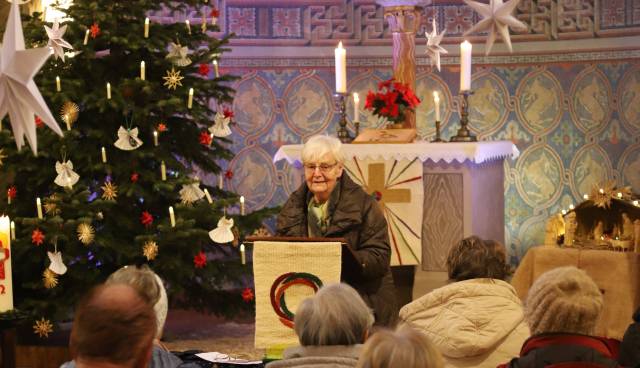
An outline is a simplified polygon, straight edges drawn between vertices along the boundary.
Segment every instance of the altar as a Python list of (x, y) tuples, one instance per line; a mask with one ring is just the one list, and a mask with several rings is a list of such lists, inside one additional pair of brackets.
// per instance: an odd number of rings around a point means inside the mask
[[(440, 143), (420, 142), (405, 144), (343, 144), (343, 150), (347, 159), (344, 170), (379, 201), (387, 220), (392, 252), (391, 266), (418, 265), (425, 271), (445, 271), (448, 251), (453, 245), (464, 237), (475, 235), (504, 243), (504, 158), (518, 158), (519, 151), (511, 141), (487, 141), (464, 143)], [(285, 160), (292, 165), (301, 162), (302, 145), (284, 145), (275, 153), (274, 162)]]

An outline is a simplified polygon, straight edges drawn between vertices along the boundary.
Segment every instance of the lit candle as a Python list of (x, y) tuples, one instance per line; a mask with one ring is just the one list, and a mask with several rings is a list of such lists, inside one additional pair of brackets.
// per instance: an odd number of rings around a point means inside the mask
[(574, 210), (574, 208), (575, 208), (573, 204), (570, 204), (569, 207), (570, 210)]
[(175, 227), (176, 223), (175, 221), (175, 217), (174, 210), (172, 206), (169, 207), (169, 211), (171, 227)]
[(245, 247), (243, 243), (242, 245), (241, 243), (240, 248), (241, 264), (244, 265), (246, 264), (246, 258)]
[(624, 195), (620, 192), (619, 193), (618, 191), (617, 196), (620, 200), (623, 196)]
[(435, 119), (436, 121), (440, 121), (440, 108), (439, 103), (440, 105), (440, 100), (439, 95), (437, 91), (434, 91), (433, 94), (435, 110)]
[(37, 205), (37, 214), (39, 219), (43, 219), (43, 215), (41, 201), (40, 197), (37, 197), (36, 203)]
[(223, 188), (223, 174), (221, 173), (218, 177), (218, 187), (221, 191)]
[(602, 188), (600, 188), (599, 191), (600, 194), (604, 194), (604, 189)]
[(244, 196), (241, 196), (240, 199), (240, 215), (243, 216), (245, 215), (245, 200)]
[(88, 28), (85, 33), (84, 42), (83, 40), (83, 45), (87, 45), (88, 43), (90, 32), (90, 31)]
[(162, 181), (166, 181), (166, 166), (164, 161), (161, 161), (161, 179)]
[(334, 50), (335, 56), (335, 64), (336, 86), (336, 93), (346, 93), (347, 89), (346, 74), (346, 51), (343, 47), (340, 41), (338, 47)]
[(584, 194), (583, 197), (584, 200), (588, 200), (589, 199), (589, 195), (588, 194)]
[(102, 161), (103, 163), (107, 163), (107, 156), (105, 147), (102, 147), (101, 149)]
[(639, 206), (640, 205), (638, 200), (635, 200), (632, 202), (634, 206)]
[(460, 63), (461, 67), (460, 78), (460, 91), (469, 91), (471, 88), (471, 62), (472, 48), (472, 44), (465, 40), (464, 42), (460, 44)]
[(149, 18), (147, 17), (144, 22), (144, 38), (148, 38), (149, 36)]
[(153, 132), (153, 135), (154, 145), (157, 146), (159, 145), (158, 140), (158, 133), (155, 129)]
[(206, 187), (204, 190), (205, 196), (209, 204), (212, 204), (213, 202), (209, 192), (208, 191)]
[(190, 21), (187, 19), (185, 22), (189, 36), (191, 34), (191, 30)]
[(145, 80), (146, 74), (146, 68), (145, 61), (141, 61), (140, 66), (140, 78), (141, 80)]
[(12, 279), (11, 260), (12, 256), (10, 243), (11, 235), (11, 222), (8, 216), (0, 216), (0, 262), (3, 262), (4, 272), (4, 279), (1, 284), (3, 288), (2, 292), (0, 295), (0, 312), (5, 312), (13, 309), (13, 300)]
[(60, 77), (58, 76), (56, 76), (56, 90), (57, 92), (61, 92), (61, 84)]
[(107, 84), (107, 99), (111, 99), (111, 86), (109, 82)]
[(191, 109), (193, 104), (193, 96), (194, 92), (193, 88), (191, 88), (189, 89), (188, 100), (188, 108)]
[(11, 240), (15, 240), (16, 239), (15, 230), (15, 222), (13, 221), (12, 220), (10, 224)]
[(354, 116), (353, 118), (355, 122), (359, 121), (359, 96), (357, 92), (355, 92), (353, 93), (354, 111)]

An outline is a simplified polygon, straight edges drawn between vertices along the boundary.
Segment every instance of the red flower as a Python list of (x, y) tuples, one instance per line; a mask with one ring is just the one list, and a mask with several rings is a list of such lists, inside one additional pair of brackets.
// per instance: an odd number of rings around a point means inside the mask
[(203, 76), (205, 77), (208, 76), (209, 72), (210, 72), (210, 68), (209, 64), (203, 63), (202, 62), (199, 66), (198, 73)]
[(153, 221), (153, 216), (147, 211), (143, 211), (140, 217), (140, 221), (144, 226), (148, 227), (152, 225)]
[(157, 131), (161, 133), (167, 131), (167, 128), (165, 124), (161, 122), (157, 126)]
[(246, 302), (248, 303), (255, 299), (252, 289), (247, 287), (242, 292), (242, 299)]
[(200, 144), (207, 146), (210, 146), (212, 142), (212, 136), (209, 132), (205, 131), (202, 131), (199, 136), (199, 140)]
[(193, 263), (194, 261), (194, 266), (197, 268), (204, 268), (207, 262), (207, 260), (206, 256), (204, 252), (200, 251), (195, 257), (194, 255)]
[(35, 123), (38, 128), (40, 128), (44, 126), (44, 122), (43, 121), (39, 116), (35, 116)]
[(234, 112), (230, 109), (224, 108), (223, 111), (223, 116), (226, 118), (233, 118), (234, 116)]
[(100, 29), (98, 24), (94, 22), (90, 28), (91, 37), (95, 39), (99, 35), (101, 30)]
[(139, 174), (137, 172), (133, 172), (130, 176), (130, 180), (132, 183), (136, 183), (137, 182), (139, 178)]
[(366, 97), (365, 104), (365, 109), (372, 109), (376, 98), (375, 92), (369, 91)]
[(7, 197), (13, 200), (16, 196), (17, 194), (17, 190), (15, 186), (12, 186), (7, 189)]
[(233, 179), (233, 175), (234, 175), (232, 170), (228, 169), (225, 173), (225, 178), (229, 180)]
[(210, 16), (216, 18), (218, 18), (220, 13), (218, 12), (220, 11), (215, 8), (214, 7), (211, 11)]
[(31, 240), (34, 245), (39, 246), (39, 245), (43, 244), (45, 237), (44, 233), (38, 229), (34, 229), (32, 233)]
[(420, 101), (408, 85), (403, 83), (397, 82), (393, 79), (378, 83), (378, 92), (369, 91), (365, 103), (365, 109), (370, 110), (375, 115), (391, 122), (404, 122), (407, 111), (413, 111), (418, 105)]

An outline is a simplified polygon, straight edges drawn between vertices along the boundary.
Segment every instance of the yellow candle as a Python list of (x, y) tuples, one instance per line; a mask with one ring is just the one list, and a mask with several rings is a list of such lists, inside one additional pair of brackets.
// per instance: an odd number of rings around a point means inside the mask
[(353, 94), (354, 112), (354, 116), (353, 118), (355, 122), (359, 121), (359, 96), (357, 92), (354, 92)]
[(246, 260), (245, 247), (243, 243), (242, 245), (241, 243), (240, 248), (241, 264), (244, 265), (246, 264)]
[(472, 44), (465, 40), (464, 42), (460, 44), (460, 63), (461, 67), (460, 82), (460, 91), (469, 91), (471, 88), (471, 62), (472, 48)]
[(435, 115), (435, 119), (436, 121), (440, 121), (440, 100), (439, 95), (437, 91), (434, 91), (433, 94), (434, 101)]
[(140, 66), (140, 78), (141, 80), (145, 80), (146, 74), (146, 69), (145, 71), (146, 64), (145, 66), (145, 61), (141, 61)]
[(107, 84), (107, 99), (111, 99), (111, 86), (109, 82)]
[(40, 197), (37, 197), (36, 203), (37, 205), (37, 214), (39, 219), (43, 219), (43, 215), (41, 201)]
[(166, 166), (164, 161), (162, 161), (161, 164), (161, 179), (162, 181), (166, 181)]
[(175, 227), (176, 225), (175, 219), (174, 210), (172, 206), (170, 206), (169, 209), (169, 213), (170, 217), (171, 227)]
[(217, 78), (219, 78), (219, 68), (217, 60), (213, 60), (214, 70), (216, 79)]
[(212, 204), (213, 202), (209, 192), (208, 191), (206, 187), (204, 190), (204, 191), (206, 198), (209, 204)]
[(15, 240), (16, 239), (15, 230), (15, 222), (13, 221), (11, 221), (10, 226), (11, 236), (11, 240)]
[(346, 74), (346, 51), (343, 47), (340, 41), (338, 47), (334, 50), (335, 56), (335, 63), (336, 85), (336, 93), (346, 93), (347, 89)]
[(223, 188), (223, 174), (221, 174), (223, 173), (219, 174), (218, 179), (218, 187), (221, 191)]
[(0, 288), (2, 292), (0, 292), (0, 312), (5, 312), (13, 309), (12, 271), (11, 266), (11, 258), (12, 258), (10, 242), (11, 236), (10, 224), (11, 222), (8, 216), (0, 216), (0, 262), (3, 262), (4, 268), (4, 277), (0, 281)]
[(83, 40), (83, 45), (87, 45), (88, 43), (90, 32), (90, 31), (88, 28), (85, 33), (84, 42)]
[(56, 90), (57, 92), (61, 92), (61, 84), (60, 77), (58, 76), (56, 76)]
[(144, 22), (144, 38), (148, 38), (149, 36), (149, 18), (147, 17)]
[(240, 215), (243, 216), (245, 215), (245, 200), (244, 196), (241, 196), (240, 199)]
[(190, 21), (187, 19), (185, 22), (189, 36), (191, 34), (191, 30)]
[(103, 163), (107, 163), (107, 156), (105, 147), (102, 147), (101, 149), (102, 161)]
[(193, 96), (194, 92), (193, 88), (191, 88), (189, 89), (188, 100), (188, 108), (191, 109), (193, 104)]
[(202, 13), (202, 18), (201, 29), (203, 33), (205, 33), (207, 29), (207, 26), (206, 15), (204, 11)]
[(158, 133), (155, 129), (153, 132), (154, 145), (157, 146), (158, 146), (159, 142), (158, 144)]

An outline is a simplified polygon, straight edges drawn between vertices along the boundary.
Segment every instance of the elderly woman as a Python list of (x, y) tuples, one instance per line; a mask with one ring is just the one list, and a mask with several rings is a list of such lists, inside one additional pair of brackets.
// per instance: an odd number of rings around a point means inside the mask
[(341, 142), (336, 138), (325, 136), (314, 136), (307, 141), (303, 148), (302, 155), (305, 183), (291, 195), (279, 214), (277, 222), (277, 233), (282, 236), (315, 237), (342, 237), (346, 239), (361, 267), (357, 269), (343, 267), (341, 279), (356, 289), (367, 304), (374, 310), (376, 325), (393, 325), (397, 315), (396, 297), (390, 270), (390, 247), (387, 230), (387, 223), (377, 202), (347, 175), (343, 170), (344, 157), (341, 151)]
[(359, 358), (363, 343), (366, 338), (373, 323), (373, 315), (367, 306), (354, 289), (346, 284), (331, 284), (321, 288), (313, 297), (305, 299), (297, 309), (294, 320), (294, 329), (299, 339), (300, 346), (285, 350), (283, 360), (268, 364), (267, 368), (310, 367), (355, 367)]
[(461, 241), (450, 250), (447, 261), (448, 275), (452, 283), (429, 293), (402, 308), (399, 317), (429, 337), (439, 349), (445, 359), (445, 367), (494, 367), (518, 355), (521, 345), (529, 336), (529, 330), (525, 322), (522, 304), (513, 287), (503, 280), (509, 275), (504, 246), (496, 242), (473, 236)]

